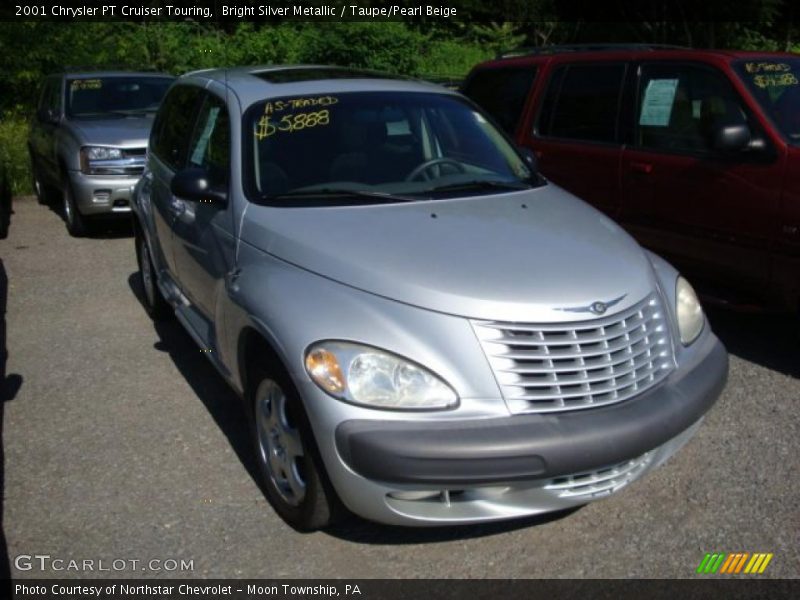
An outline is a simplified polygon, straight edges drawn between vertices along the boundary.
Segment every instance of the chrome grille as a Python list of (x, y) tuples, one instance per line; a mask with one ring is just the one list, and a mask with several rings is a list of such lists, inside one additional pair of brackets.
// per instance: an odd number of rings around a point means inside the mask
[(559, 477), (554, 479), (544, 487), (554, 492), (559, 498), (591, 498), (612, 493), (620, 489), (640, 476), (651, 462), (653, 454), (647, 453), (642, 456), (607, 468), (581, 474)]
[(474, 321), (473, 325), (492, 367), (511, 413), (567, 411), (588, 408), (621, 402), (645, 390), (666, 377), (674, 365), (667, 323), (658, 294), (653, 294), (632, 307), (614, 315), (582, 322), (544, 324)]

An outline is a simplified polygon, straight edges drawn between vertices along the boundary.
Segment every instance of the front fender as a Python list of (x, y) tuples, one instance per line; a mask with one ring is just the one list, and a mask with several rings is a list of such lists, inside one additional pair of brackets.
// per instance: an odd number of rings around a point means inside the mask
[[(305, 402), (318, 394), (303, 394), (304, 389), (314, 385), (305, 372), (304, 361), (306, 349), (317, 341), (332, 339), (350, 341), (384, 349), (423, 365), (447, 382), (459, 395), (460, 405), (456, 412), (459, 417), (508, 415), (507, 410), (485, 356), (468, 320), (403, 304), (343, 285), (285, 262), (244, 243), (240, 247), (238, 275), (226, 294), (223, 319), (226, 324), (225, 351), (238, 392), (243, 392), (243, 366), (238, 351), (240, 338), (248, 328), (255, 329), (268, 341), (283, 363)], [(365, 416), (387, 415), (386, 411), (349, 406), (349, 412), (362, 410)], [(435, 418), (447, 418), (450, 412), (430, 413)]]

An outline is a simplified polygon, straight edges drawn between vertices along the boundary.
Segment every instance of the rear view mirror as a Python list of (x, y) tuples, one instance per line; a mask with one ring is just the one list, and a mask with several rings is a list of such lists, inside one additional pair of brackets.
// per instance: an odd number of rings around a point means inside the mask
[(737, 124), (735, 125), (724, 125), (719, 127), (714, 131), (713, 138), (713, 145), (716, 150), (725, 153), (735, 153), (744, 150), (750, 144), (751, 138), (751, 132), (749, 127), (745, 124)]
[(227, 201), (227, 192), (212, 185), (208, 172), (202, 168), (187, 168), (175, 174), (171, 183), (171, 190), (172, 194), (179, 198), (196, 202), (215, 203), (224, 205)]

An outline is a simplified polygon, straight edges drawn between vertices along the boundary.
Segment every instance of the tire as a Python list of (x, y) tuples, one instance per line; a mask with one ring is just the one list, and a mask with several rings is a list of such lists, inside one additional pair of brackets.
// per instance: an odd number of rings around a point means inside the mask
[(142, 234), (137, 232), (135, 236), (135, 243), (140, 283), (142, 287), (143, 305), (148, 315), (155, 321), (162, 321), (171, 318), (174, 314), (171, 307), (163, 297), (156, 281), (156, 271), (151, 257), (149, 248)]
[(30, 163), (31, 163), (32, 188), (39, 204), (42, 205), (49, 205), (53, 196), (51, 188), (44, 182), (39, 171), (39, 168), (31, 153)]
[(62, 206), (63, 214), (67, 229), (70, 235), (74, 237), (84, 237), (90, 233), (90, 225), (87, 218), (79, 212), (74, 196), (71, 185), (67, 177), (62, 177)]
[(251, 378), (251, 427), (262, 486), (267, 498), (275, 510), (290, 526), (300, 531), (313, 531), (327, 527), (340, 520), (346, 512), (328, 478), (301, 402), (294, 387), (286, 376), (275, 376), (263, 370), (258, 370)]

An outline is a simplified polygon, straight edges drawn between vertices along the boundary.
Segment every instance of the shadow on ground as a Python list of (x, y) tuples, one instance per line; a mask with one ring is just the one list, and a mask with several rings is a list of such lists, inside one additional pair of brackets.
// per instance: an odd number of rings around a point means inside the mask
[[(133, 231), (130, 215), (123, 213), (120, 216), (111, 218), (110, 217), (92, 218), (90, 225), (91, 228), (89, 233), (86, 237), (89, 239), (115, 239), (127, 237), (132, 237)], [(63, 211), (63, 207), (60, 200), (48, 197), (48, 200), (44, 206), (50, 210), (60, 218), (66, 228), (65, 218)]]
[(7, 374), (6, 369), (8, 354), (6, 343), (6, 322), (5, 318), (8, 294), (8, 278), (2, 260), (0, 260), (0, 597), (11, 597), (10, 570), (10, 564), (3, 522), (3, 502), (5, 495), (4, 490), (5, 463), (3, 437), (3, 420), (5, 403), (13, 400), (22, 384), (22, 377), (17, 374)]
[[(239, 397), (219, 374), (207, 359), (203, 357), (194, 341), (176, 319), (153, 323), (160, 340), (153, 347), (168, 355), (197, 396), (201, 400), (220, 429), (225, 435), (240, 461), (255, 482), (258, 483), (258, 466), (253, 455), (248, 422)], [(139, 301), (143, 303), (143, 291), (138, 273), (129, 275), (128, 284)]]
[(707, 314), (713, 330), (731, 354), (762, 366), (796, 378), (800, 376), (800, 316), (788, 314), (783, 315), (750, 313), (743, 313), (721, 308), (709, 308)]
[(327, 534), (346, 541), (363, 544), (387, 544), (398, 545), (439, 543), (459, 540), (474, 539), (498, 535), (558, 521), (577, 512), (582, 507), (578, 507), (552, 513), (519, 519), (474, 525), (427, 527), (422, 528), (381, 525), (353, 517), (326, 530)]

